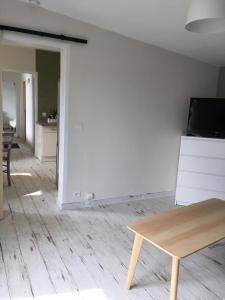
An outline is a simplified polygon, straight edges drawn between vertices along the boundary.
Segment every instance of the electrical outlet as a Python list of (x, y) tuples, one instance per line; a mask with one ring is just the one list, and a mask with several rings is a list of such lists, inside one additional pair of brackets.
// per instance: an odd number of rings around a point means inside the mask
[(46, 112), (42, 112), (42, 117), (47, 117), (47, 113)]
[(74, 198), (80, 198), (81, 196), (81, 192), (79, 190), (78, 192), (74, 192), (73, 195)]
[(85, 197), (87, 200), (91, 200), (95, 199), (95, 194), (93, 193), (86, 193)]

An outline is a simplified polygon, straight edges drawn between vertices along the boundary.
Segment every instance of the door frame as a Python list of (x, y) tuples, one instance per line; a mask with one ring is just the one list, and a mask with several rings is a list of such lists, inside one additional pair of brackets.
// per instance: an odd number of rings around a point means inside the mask
[[(38, 86), (38, 84), (35, 78), (36, 78), (36, 72), (27, 72), (21, 74), (24, 75), (31, 75), (32, 83), (32, 110), (31, 112), (33, 116), (32, 126), (33, 138), (32, 144), (28, 143), (27, 143), (33, 154), (34, 154), (35, 150), (35, 130), (36, 118), (35, 120), (36, 111), (37, 107), (36, 106), (37, 99), (36, 98)], [(26, 83), (25, 86), (25, 110), (26, 108), (25, 117), (25, 124), (26, 122), (25, 131), (25, 139), (27, 142), (27, 106), (26, 89), (27, 79), (26, 77), (24, 81), (24, 76), (22, 78), (22, 83), (24, 88), (24, 82)]]
[[(17, 123), (18, 113), (18, 102), (17, 83), (16, 85), (14, 81), (6, 81), (5, 83), (3, 78), (2, 79), (2, 95), (3, 99), (1, 100), (4, 100), (4, 91), (6, 88), (9, 92), (9, 88), (10, 88), (11, 92), (13, 88), (13, 93), (15, 97), (15, 102), (13, 106), (13, 110), (15, 110), (15, 119)], [(18, 135), (17, 126), (16, 129), (14, 132), (16, 136)], [(3, 114), (3, 131), (4, 129), (4, 116)], [(2, 109), (4, 109), (4, 104), (2, 104)], [(8, 127), (10, 126), (9, 122), (7, 122)], [(9, 98), (11, 98), (14, 96), (10, 95)], [(8, 120), (12, 117), (9, 117), (7, 116)], [(5, 73), (5, 69), (4, 72), (2, 73)], [(1, 75), (3, 76), (3, 74)]]
[(21, 81), (21, 92), (20, 99), (22, 103), (22, 105), (20, 102), (20, 136), (26, 143), (26, 87), (25, 82), (22, 78)]
[[(21, 75), (21, 76), (24, 74), (28, 74), (32, 75), (33, 83), (33, 106), (34, 120), (34, 124), (36, 123), (37, 119), (37, 106), (38, 88), (38, 82), (37, 80), (38, 76), (37, 74), (39, 73), (32, 71), (34, 70), (27, 70), (9, 69), (4, 68), (0, 70), (2, 72), (8, 72), (17, 73)], [(23, 103), (23, 107), (26, 111), (26, 92), (24, 89), (24, 84), (25, 82), (23, 78), (21, 78), (21, 82), (20, 83), (21, 87), (21, 91), (20, 98), (21, 100), (23, 97), (23, 102), (25, 99), (25, 103)], [(25, 115), (25, 119), (24, 138), (22, 138), (25, 142), (26, 140), (26, 112)], [(35, 143), (35, 127), (33, 130), (34, 140), (34, 145)], [(21, 127), (21, 106), (20, 109), (20, 123), (19, 121)]]
[[(68, 123), (69, 103), (69, 90), (70, 68), (70, 44), (63, 41), (62, 42), (54, 41), (44, 38), (35, 37), (24, 34), (17, 34), (3, 31), (1, 39), (1, 43), (8, 43), (15, 46), (22, 46), (31, 48), (56, 51), (60, 52), (60, 105), (59, 128), (59, 136), (60, 140), (59, 151), (59, 161), (58, 194), (57, 203), (60, 209), (62, 208), (63, 201), (67, 195), (66, 190), (68, 161), (67, 157), (68, 149), (68, 133), (69, 127)], [(0, 217), (3, 210), (3, 203), (2, 198), (0, 193)], [(0, 93), (0, 108), (1, 114), (0, 121), (2, 117), (2, 105), (1, 90)], [(3, 191), (3, 184), (1, 179), (2, 173), (0, 176), (0, 184)], [(2, 145), (2, 133), (0, 136), (0, 145)], [(2, 121), (0, 127), (0, 132), (2, 132)], [(0, 76), (2, 76), (2, 70), (0, 70)]]

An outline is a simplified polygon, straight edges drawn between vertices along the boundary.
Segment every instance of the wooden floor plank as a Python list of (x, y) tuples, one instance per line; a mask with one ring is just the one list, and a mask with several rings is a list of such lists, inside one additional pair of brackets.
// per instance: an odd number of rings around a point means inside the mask
[[(17, 234), (14, 227), (14, 222), (8, 206), (4, 205), (5, 207), (5, 212), (4, 219), (0, 223), (0, 239), (1, 245), (2, 255), (4, 262), (7, 281), (7, 287), (4, 287), (4, 289), (8, 288), (10, 299), (22, 299), (28, 298), (28, 299), (33, 297), (33, 292), (30, 279), (28, 273), (27, 267), (25, 261), (24, 261)], [(6, 201), (6, 192), (3, 197)], [(0, 298), (6, 300), (6, 298)], [(3, 293), (3, 290), (0, 291)]]
[[(6, 218), (0, 222), (0, 248), (2, 252), (0, 259), (0, 299), (31, 299), (45, 296), (44, 300), (53, 299), (112, 300), (164, 300), (169, 298), (171, 264), (170, 258), (159, 250), (144, 242), (134, 279), (135, 287), (128, 292), (124, 288), (134, 235), (127, 230), (127, 223), (174, 208), (173, 199), (159, 199), (104, 206), (74, 211), (60, 211), (56, 205), (57, 190), (55, 184), (55, 163), (42, 163), (37, 160), (26, 146), (21, 143), (21, 148), (12, 151), (12, 187), (8, 188), (4, 178), (4, 186)], [(222, 240), (220, 243), (197, 253), (181, 261), (178, 299), (185, 300), (225, 300), (225, 244)]]
[(41, 254), (37, 243), (37, 239), (34, 233), (31, 228), (17, 195), (14, 189), (10, 188), (11, 189), (7, 189), (8, 197), (14, 200), (9, 202), (10, 208), (12, 212), (12, 216), (20, 247), (24, 260), (26, 264), (32, 286), (32, 289), (35, 296), (42, 295), (50, 295), (55, 293), (56, 291), (53, 284), (52, 279), (49, 274), (45, 259)]
[[(5, 253), (5, 243), (4, 236), (3, 233), (0, 237), (0, 299), (4, 299), (6, 300), (10, 299), (10, 294), (9, 290), (7, 274), (6, 269), (5, 260), (5, 256), (3, 252), (4, 251)], [(3, 226), (1, 223), (0, 226), (0, 234), (2, 231), (1, 232)], [(3, 222), (4, 221), (0, 222), (3, 223)], [(3, 244), (4, 242), (4, 246)]]
[[(65, 293), (69, 291), (73, 295), (77, 298), (79, 296), (77, 292), (79, 289), (77, 284), (71, 275), (66, 266), (63, 262), (59, 254), (56, 246), (47, 229), (43, 220), (39, 214), (38, 214), (33, 202), (37, 200), (32, 200), (32, 196), (26, 197), (26, 198), (20, 195), (19, 197), (24, 210), (24, 213), (29, 223), (39, 249), (39, 251), (47, 269), (55, 289), (57, 293)], [(27, 193), (26, 187), (24, 185), (22, 193)], [(22, 186), (22, 184), (19, 185)]]

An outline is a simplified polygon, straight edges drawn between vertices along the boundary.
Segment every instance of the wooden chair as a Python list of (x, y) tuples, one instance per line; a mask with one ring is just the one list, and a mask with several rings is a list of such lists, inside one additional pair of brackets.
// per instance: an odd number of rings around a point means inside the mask
[(8, 186), (11, 186), (10, 167), (10, 163), (11, 153), (13, 138), (14, 137), (14, 133), (6, 132), (4, 133), (3, 134), (3, 172), (7, 174)]

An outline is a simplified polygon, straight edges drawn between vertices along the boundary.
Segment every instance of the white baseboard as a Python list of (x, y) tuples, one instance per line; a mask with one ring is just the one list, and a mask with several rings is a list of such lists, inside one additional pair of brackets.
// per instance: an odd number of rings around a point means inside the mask
[(134, 201), (146, 200), (158, 198), (162, 198), (175, 197), (175, 191), (164, 191), (166, 192), (149, 193), (136, 195), (132, 195), (119, 197), (115, 197), (103, 199), (99, 199), (93, 200), (84, 201), (68, 203), (62, 203), (61, 208), (64, 210), (71, 210), (89, 207), (94, 207), (103, 205), (107, 205), (120, 203), (124, 203)]

